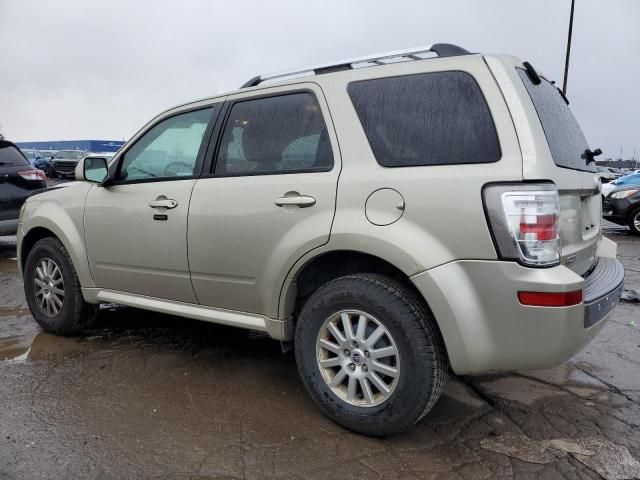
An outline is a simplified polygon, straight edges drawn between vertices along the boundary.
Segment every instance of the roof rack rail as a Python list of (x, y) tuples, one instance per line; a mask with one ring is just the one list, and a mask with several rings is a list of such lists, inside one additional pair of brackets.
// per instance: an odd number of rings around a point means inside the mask
[(265, 81), (286, 77), (316, 75), (352, 69), (359, 65), (370, 63), (377, 65), (382, 65), (387, 64), (389, 60), (424, 60), (421, 56), (430, 53), (434, 53), (439, 57), (445, 57), (467, 55), (471, 53), (465, 49), (455, 45), (446, 43), (437, 43), (430, 46), (394, 51), (349, 59), (312, 66), (270, 74), (257, 76), (252, 78), (240, 87), (243, 88), (254, 87)]

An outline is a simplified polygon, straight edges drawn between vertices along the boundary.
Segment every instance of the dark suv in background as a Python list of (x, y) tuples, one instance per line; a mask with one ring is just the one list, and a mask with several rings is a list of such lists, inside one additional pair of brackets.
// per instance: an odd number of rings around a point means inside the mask
[(81, 160), (86, 154), (86, 152), (78, 150), (61, 150), (54, 154), (51, 164), (51, 176), (55, 177), (59, 176), (60, 177), (70, 178), (74, 177), (75, 168), (79, 160)]
[(8, 141), (0, 140), (0, 235), (13, 235), (17, 229), (20, 208), (33, 190), (41, 189), (46, 187), (46, 176), (44, 172), (33, 167), (25, 156), (16, 145)]

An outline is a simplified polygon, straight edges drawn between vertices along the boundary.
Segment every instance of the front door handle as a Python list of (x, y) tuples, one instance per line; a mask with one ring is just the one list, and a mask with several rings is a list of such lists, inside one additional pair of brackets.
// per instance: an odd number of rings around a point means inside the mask
[(157, 197), (159, 198), (154, 201), (150, 202), (149, 205), (152, 208), (158, 208), (171, 209), (175, 208), (178, 204), (179, 203), (175, 200), (164, 197)]
[(279, 198), (274, 201), (275, 205), (280, 207), (291, 206), (297, 206), (301, 208), (309, 207), (315, 205), (316, 199), (310, 196), (300, 195), (294, 196), (284, 196)]

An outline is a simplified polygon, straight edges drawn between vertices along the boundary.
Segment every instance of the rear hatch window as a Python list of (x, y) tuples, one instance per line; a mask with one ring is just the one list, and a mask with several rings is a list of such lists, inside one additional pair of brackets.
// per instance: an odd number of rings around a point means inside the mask
[(0, 140), (0, 167), (5, 166), (19, 166), (30, 165), (28, 161), (24, 155), (19, 151), (19, 149), (10, 143), (2, 142)]
[[(541, 83), (535, 85), (523, 68), (516, 69), (524, 84), (538, 116), (549, 147), (551, 159), (543, 157), (537, 159), (540, 168), (534, 168), (524, 175), (526, 180), (538, 179), (540, 172), (546, 172), (542, 175), (554, 182), (558, 189), (560, 200), (560, 225), (561, 263), (582, 276), (593, 267), (597, 245), (601, 235), (601, 196), (594, 177), (597, 169), (594, 162), (587, 163), (588, 143), (568, 105), (560, 91), (549, 81), (541, 77)], [(547, 161), (554, 164), (553, 170), (547, 170), (543, 164)]]
[(544, 131), (554, 162), (559, 167), (582, 171), (596, 172), (596, 162), (587, 163), (585, 152), (589, 149), (587, 141), (577, 121), (559, 90), (549, 81), (541, 77), (542, 82), (537, 86), (533, 83), (524, 69), (517, 68), (518, 73), (523, 82), (534, 105)]

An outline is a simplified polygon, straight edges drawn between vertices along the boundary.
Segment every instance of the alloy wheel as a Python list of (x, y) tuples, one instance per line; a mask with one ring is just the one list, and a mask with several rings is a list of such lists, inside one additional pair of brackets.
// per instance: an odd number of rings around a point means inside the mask
[(61, 271), (57, 264), (50, 258), (44, 258), (40, 260), (35, 269), (34, 282), (34, 295), (38, 306), (44, 314), (50, 317), (54, 317), (58, 315), (62, 309), (64, 304), (64, 282)]
[(400, 372), (400, 356), (396, 345), (388, 329), (374, 317), (364, 312), (356, 310), (345, 310), (330, 316), (321, 327), (316, 341), (316, 357), (318, 367), (326, 383), (335, 394), (350, 405), (361, 407), (373, 407), (386, 401), (393, 393), (398, 383)]

